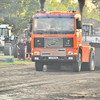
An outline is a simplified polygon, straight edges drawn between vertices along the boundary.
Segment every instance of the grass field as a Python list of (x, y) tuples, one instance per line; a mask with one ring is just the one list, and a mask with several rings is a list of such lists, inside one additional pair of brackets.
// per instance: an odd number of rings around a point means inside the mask
[(4, 65), (13, 64), (29, 64), (27, 63), (31, 64), (29, 63), (35, 63), (31, 61), (17, 61), (15, 58), (13, 63), (0, 62), (0, 65)]
[(7, 63), (6, 60), (8, 58), (13, 58), (13, 56), (4, 56), (4, 54), (2, 53), (0, 53), (0, 65), (4, 65), (15, 64), (29, 64), (27, 63), (31, 64), (29, 63), (35, 63), (31, 61), (18, 61), (17, 58), (14, 58), (14, 62), (12, 63)]

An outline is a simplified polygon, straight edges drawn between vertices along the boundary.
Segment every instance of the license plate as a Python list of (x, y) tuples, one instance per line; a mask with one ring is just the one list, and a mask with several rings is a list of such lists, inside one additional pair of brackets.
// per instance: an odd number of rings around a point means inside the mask
[(58, 59), (58, 57), (48, 57), (48, 59)]

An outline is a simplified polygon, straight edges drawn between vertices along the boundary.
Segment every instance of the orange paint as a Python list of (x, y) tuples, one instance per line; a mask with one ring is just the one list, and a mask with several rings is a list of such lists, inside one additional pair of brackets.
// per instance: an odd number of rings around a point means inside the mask
[[(79, 12), (71, 13), (73, 12), (64, 12), (59, 11), (55, 12), (49, 12), (41, 13), (41, 12), (36, 15), (52, 15), (50, 14), (55, 15), (59, 15), (57, 14), (62, 15), (75, 15), (74, 18), (75, 29), (75, 33), (73, 34), (34, 34), (33, 32), (33, 28), (32, 28), (32, 32), (31, 41), (32, 41), (31, 43), (32, 51), (31, 53), (35, 56), (41, 56), (41, 50), (42, 48), (42, 51), (50, 51), (48, 52), (56, 51), (56, 49), (66, 49), (66, 57), (67, 56), (77, 56), (79, 53), (79, 48), (83, 49), (82, 50), (82, 62), (89, 62), (89, 57), (90, 51), (92, 47), (89, 45), (82, 45), (82, 29), (76, 29), (77, 27), (76, 28), (77, 24), (76, 26), (77, 21), (76, 21), (78, 18), (78, 21), (81, 21), (81, 16)], [(73, 47), (67, 48), (69, 47), (58, 47), (60, 48), (54, 47), (50, 47), (46, 48), (48, 47), (40, 48), (34, 48), (34, 38), (73, 38)], [(52, 55), (65, 55), (64, 53), (52, 53)], [(34, 51), (39, 51), (40, 53), (39, 55), (34, 55)], [(73, 51), (73, 54), (68, 54), (68, 51)], [(34, 16), (32, 22), (32, 27), (33, 27), (34, 20)], [(73, 24), (69, 23), (70, 26), (73, 26)], [(52, 26), (47, 27), (49, 28)], [(45, 28), (47, 28), (46, 26)]]
[(46, 50), (41, 50), (44, 51), (57, 51), (55, 50), (48, 50), (44, 49)]

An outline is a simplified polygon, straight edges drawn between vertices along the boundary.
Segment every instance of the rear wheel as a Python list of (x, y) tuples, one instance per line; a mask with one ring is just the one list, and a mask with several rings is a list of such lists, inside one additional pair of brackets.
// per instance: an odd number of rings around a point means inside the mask
[(73, 71), (76, 72), (80, 72), (81, 68), (81, 54), (79, 52), (77, 63), (76, 61), (73, 65)]
[[(10, 55), (11, 52), (11, 55), (13, 55), (13, 48), (11, 43), (6, 43), (4, 47), (4, 55)], [(10, 50), (11, 50), (12, 51), (10, 51)]]
[(4, 47), (4, 55), (9, 55), (9, 47), (5, 46)]
[(35, 65), (36, 71), (43, 71), (43, 64), (40, 62), (35, 62)]
[(82, 68), (82, 70), (91, 71), (93, 71), (95, 68), (95, 58), (94, 60), (95, 56), (93, 52), (93, 50), (91, 50), (90, 53), (89, 58), (89, 62), (85, 63), (83, 63)]
[(87, 69), (86, 63), (82, 63), (81, 68), (82, 71), (86, 71)]

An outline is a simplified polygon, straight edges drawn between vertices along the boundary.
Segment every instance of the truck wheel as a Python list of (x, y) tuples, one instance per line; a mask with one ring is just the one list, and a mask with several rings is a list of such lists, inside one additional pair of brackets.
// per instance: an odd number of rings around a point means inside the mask
[(11, 55), (13, 55), (13, 48), (11, 43), (6, 43), (4, 47), (4, 55), (10, 55), (10, 50), (9, 52), (11, 46)]
[(79, 53), (77, 62), (73, 63), (73, 68), (74, 72), (80, 72), (81, 68), (81, 54)]
[(43, 71), (43, 64), (40, 62), (35, 62), (35, 65), (36, 71)]
[(4, 55), (9, 55), (9, 47), (4, 46)]
[(93, 71), (95, 68), (95, 58), (94, 60), (95, 56), (93, 52), (93, 50), (91, 50), (90, 53), (89, 58), (89, 62), (85, 63), (84, 62), (84, 66), (82, 66), (82, 69), (89, 71)]
[(86, 63), (82, 63), (81, 68), (82, 71), (86, 71), (87, 69)]

